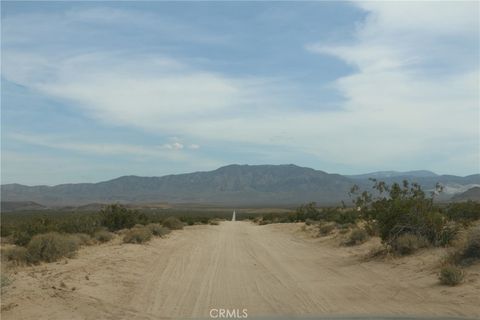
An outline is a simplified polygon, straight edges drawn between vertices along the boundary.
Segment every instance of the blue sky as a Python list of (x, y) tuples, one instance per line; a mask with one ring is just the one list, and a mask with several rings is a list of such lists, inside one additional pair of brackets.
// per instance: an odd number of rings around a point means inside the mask
[(214, 169), (231, 163), (260, 164), (293, 163), (330, 172), (349, 174), (373, 171), (426, 169), (441, 173), (465, 175), (479, 172), (479, 33), (478, 2), (126, 2), (4, 2), (2, 6), (1, 134), (2, 183), (53, 184), (72, 182), (95, 182), (130, 174), (150, 176)]

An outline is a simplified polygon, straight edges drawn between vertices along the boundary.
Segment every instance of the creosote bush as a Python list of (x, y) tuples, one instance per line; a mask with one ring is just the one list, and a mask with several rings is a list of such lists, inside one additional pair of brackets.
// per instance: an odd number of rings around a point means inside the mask
[(108, 231), (104, 230), (100, 230), (96, 232), (95, 231), (94, 237), (98, 242), (103, 243), (110, 241), (114, 236), (114, 234)]
[(163, 221), (163, 226), (168, 228), (171, 230), (176, 230), (183, 229), (183, 222), (178, 219), (179, 218), (173, 217), (169, 217)]
[(161, 237), (171, 232), (170, 229), (167, 228), (157, 223), (151, 223), (153, 224), (148, 224), (146, 227), (150, 230), (153, 236), (157, 236)]
[(37, 235), (33, 237), (27, 246), (27, 261), (33, 263), (37, 263), (41, 261), (52, 262), (64, 257), (72, 257), (75, 253), (79, 246), (79, 240), (75, 237), (71, 235), (60, 234), (55, 232)]
[(452, 286), (456, 286), (462, 282), (464, 278), (464, 274), (463, 270), (459, 267), (454, 265), (447, 265), (441, 268), (439, 278), (441, 284)]
[(401, 255), (406, 255), (411, 254), (421, 248), (428, 246), (428, 242), (424, 237), (413, 234), (402, 234), (395, 239), (390, 242), (391, 247), (394, 252)]
[(152, 238), (152, 233), (149, 227), (141, 227), (139, 228), (133, 228), (127, 231), (125, 235), (124, 234), (123, 242), (126, 243), (138, 243), (136, 244), (144, 243), (148, 241)]

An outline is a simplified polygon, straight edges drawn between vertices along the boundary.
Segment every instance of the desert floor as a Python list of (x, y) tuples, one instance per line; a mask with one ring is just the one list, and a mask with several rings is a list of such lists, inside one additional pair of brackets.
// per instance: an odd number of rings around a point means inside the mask
[(441, 249), (430, 249), (405, 258), (365, 260), (365, 254), (379, 242), (374, 240), (360, 246), (342, 247), (336, 237), (313, 238), (297, 224), (278, 224), (259, 226), (249, 222), (223, 222), (219, 225), (192, 226), (172, 233), (165, 238), (156, 238), (146, 245), (123, 244), (119, 237), (106, 244), (83, 247), (75, 258), (32, 267), (16, 267), (11, 274), (13, 281), (2, 294), (2, 319), (128, 319), (209, 318), (210, 309), (247, 309), (248, 318), (271, 316), (368, 315), (411, 315), (480, 317), (480, 268), (478, 264), (467, 269), (467, 281), (459, 287), (439, 286), (437, 277), (439, 260), (444, 253)]

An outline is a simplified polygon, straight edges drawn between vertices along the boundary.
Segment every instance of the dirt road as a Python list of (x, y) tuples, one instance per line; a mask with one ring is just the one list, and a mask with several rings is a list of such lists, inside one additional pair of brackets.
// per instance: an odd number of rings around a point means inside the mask
[(172, 233), (167, 239), (156, 239), (145, 245), (121, 244), (119, 239), (111, 243), (82, 249), (77, 258), (56, 263), (20, 269), (2, 299), (2, 319), (146, 319), (208, 317), (211, 309), (238, 309), (241, 316), (244, 308), (250, 318), (277, 315), (432, 315), (479, 317), (480, 313), (478, 294), (480, 290), (480, 268), (476, 267), (469, 271), (470, 277), (463, 286), (452, 288), (439, 286), (428, 258), (386, 262), (377, 261), (361, 262), (357, 248), (338, 247), (329, 242), (303, 237), (298, 230), (298, 225), (275, 225), (259, 226), (246, 222), (228, 222), (215, 226), (196, 226)]

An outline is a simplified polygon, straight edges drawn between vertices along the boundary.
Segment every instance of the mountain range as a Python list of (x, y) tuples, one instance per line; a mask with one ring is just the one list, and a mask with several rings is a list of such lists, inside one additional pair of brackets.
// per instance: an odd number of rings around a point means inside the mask
[(423, 170), (406, 172), (386, 171), (357, 175), (348, 175), (332, 174), (322, 171), (290, 164), (288, 165), (229, 165), (212, 171), (170, 175), (158, 177), (123, 176), (112, 180), (96, 183), (63, 184), (54, 186), (28, 186), (17, 184), (6, 184), (1, 186), (2, 202), (33, 202), (45, 206), (85, 205), (91, 203), (147, 203), (158, 202), (210, 204), (236, 206), (271, 205), (296, 205), (311, 201), (326, 205), (338, 205), (342, 200), (349, 202), (348, 192), (352, 185), (356, 184), (363, 188), (371, 188), (370, 178), (380, 179), (387, 182), (400, 182), (405, 179), (419, 183), (426, 190), (432, 190), (437, 182), (445, 186), (445, 190), (440, 199), (447, 200), (453, 196), (480, 185), (480, 173), (463, 177), (450, 175), (438, 175), (432, 172)]

